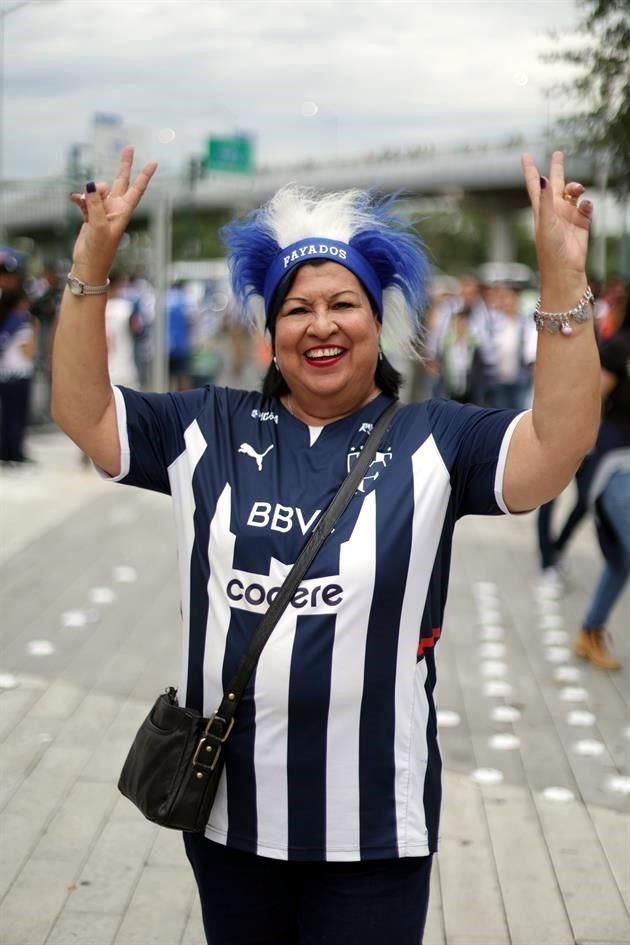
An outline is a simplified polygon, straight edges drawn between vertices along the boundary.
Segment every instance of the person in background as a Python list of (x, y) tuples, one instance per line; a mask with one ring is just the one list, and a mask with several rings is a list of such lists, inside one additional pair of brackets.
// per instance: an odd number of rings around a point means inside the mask
[(24, 286), (25, 273), (25, 269), (27, 262), (27, 258), (26, 254), (11, 247), (5, 246), (0, 246), (0, 296), (5, 292), (16, 291)]
[(442, 395), (456, 402), (482, 404), (484, 401), (484, 389), (485, 373), (481, 342), (471, 322), (471, 310), (466, 306), (450, 314), (447, 327), (442, 335), (436, 357)]
[(604, 559), (604, 566), (591, 597), (579, 632), (574, 642), (574, 653), (600, 669), (617, 671), (621, 666), (620, 661), (610, 653), (607, 640), (606, 623), (626, 585), (630, 571), (630, 293), (626, 293), (624, 318), (617, 330), (600, 347), (603, 417), (596, 445), (589, 466), (592, 477), (589, 488), (589, 500), (594, 503), (598, 536)]
[(148, 389), (153, 355), (153, 340), (152, 333), (155, 314), (155, 292), (149, 281), (140, 274), (136, 274), (129, 282), (124, 295), (132, 301), (133, 307), (130, 324), (133, 342), (134, 358), (138, 380), (141, 389)]
[[(64, 286), (59, 263), (49, 260), (45, 265), (37, 284), (37, 291), (31, 302), (31, 312), (37, 324), (37, 349), (34, 370), (34, 381), (37, 393), (35, 408), (38, 421), (43, 422), (50, 421), (51, 373), (51, 353), (55, 322), (63, 293)], [(66, 265), (63, 272), (68, 271)]]
[(29, 300), (24, 288), (3, 291), (0, 297), (0, 460), (3, 465), (23, 464), (30, 461), (24, 452), (24, 440), (28, 417), (31, 383), (33, 375), (36, 340), (36, 334), (29, 308)]
[(192, 315), (191, 306), (185, 292), (185, 283), (181, 280), (177, 280), (167, 291), (166, 304), (168, 327), (168, 349), (170, 385), (172, 390), (183, 391), (191, 389), (190, 360), (192, 346), (191, 331)]
[(524, 317), (521, 313), (519, 303), (519, 294), (512, 285), (503, 284), (496, 287), (494, 298), (494, 348), (495, 362), (493, 396), (495, 406), (501, 408), (523, 409), (529, 404), (533, 375), (533, 366), (536, 354), (536, 330), (531, 318)]
[[(558, 594), (562, 592), (568, 573), (566, 551), (569, 541), (589, 510), (589, 489), (591, 484), (596, 456), (592, 453), (587, 456), (575, 474), (576, 500), (565, 521), (558, 530), (557, 537), (553, 538), (553, 510), (557, 500), (544, 504), (539, 508), (537, 516), (537, 531), (538, 549), (542, 583), (554, 588)], [(626, 287), (624, 296), (619, 296), (619, 280), (612, 281), (614, 303), (612, 307), (605, 306), (605, 311), (602, 317), (598, 304), (599, 297), (598, 293), (599, 287), (595, 281), (589, 280), (595, 299), (594, 308), (594, 322), (597, 335), (601, 344), (606, 340), (601, 337), (602, 325), (607, 325), (604, 333), (607, 338), (613, 337), (625, 322), (627, 301), (630, 294), (630, 287)]]
[(574, 504), (565, 521), (558, 531), (557, 537), (553, 537), (553, 511), (556, 505), (556, 500), (545, 503), (538, 510), (536, 521), (539, 561), (541, 572), (541, 583), (554, 588), (558, 594), (562, 592), (568, 572), (566, 553), (568, 545), (575, 531), (588, 512), (588, 490), (591, 479), (592, 455), (588, 454), (583, 461), (574, 478), (576, 496)]
[[(475, 379), (474, 394), (475, 402), (482, 406), (492, 406), (495, 377), (496, 355), (494, 336), (496, 313), (489, 306), (484, 297), (479, 280), (473, 274), (467, 273), (460, 277), (457, 294), (439, 302), (432, 308), (426, 341), (426, 354), (428, 358), (428, 371), (430, 378), (433, 374), (432, 396), (445, 395), (440, 375), (435, 375), (431, 368), (436, 367), (444, 348), (445, 338), (451, 329), (451, 321), (454, 315), (465, 312), (469, 327), (470, 337), (475, 339), (476, 363), (475, 371), (479, 373), (479, 382)], [(454, 334), (461, 338), (462, 327), (461, 320)]]
[(134, 311), (134, 303), (129, 296), (127, 276), (121, 273), (113, 273), (111, 277), (105, 313), (106, 335), (109, 372), (113, 382), (136, 388), (140, 386), (134, 353), (134, 340), (132, 326), (132, 319)]
[(199, 387), (216, 382), (223, 367), (222, 338), (226, 320), (226, 309), (222, 308), (223, 298), (212, 292), (206, 292), (195, 308), (195, 314), (190, 328), (192, 349), (189, 361), (191, 387)]

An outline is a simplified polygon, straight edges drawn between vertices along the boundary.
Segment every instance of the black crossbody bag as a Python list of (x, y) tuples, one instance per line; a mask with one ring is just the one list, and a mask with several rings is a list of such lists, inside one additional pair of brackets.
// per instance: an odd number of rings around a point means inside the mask
[(165, 827), (192, 832), (205, 831), (224, 763), (224, 748), (232, 729), (240, 700), (265, 644), (323, 543), (350, 501), (374, 457), (381, 440), (399, 406), (395, 400), (381, 413), (354, 465), (320, 519), (259, 625), (224, 693), (220, 706), (208, 719), (196, 710), (178, 706), (175, 689), (171, 687), (159, 696), (137, 733), (120, 774), (118, 789), (151, 821)]

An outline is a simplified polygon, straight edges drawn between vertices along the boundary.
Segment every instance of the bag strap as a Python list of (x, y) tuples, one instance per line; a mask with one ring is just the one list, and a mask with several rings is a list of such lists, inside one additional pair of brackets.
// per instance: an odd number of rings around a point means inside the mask
[(236, 670), (225, 689), (221, 704), (210, 720), (206, 734), (216, 736), (222, 743), (227, 738), (232, 726), (235, 713), (248, 681), (263, 649), (272, 632), (294, 594), (299, 584), (321, 547), (350, 501), (374, 457), (382, 438), (399, 408), (399, 402), (395, 400), (385, 408), (374, 425), (358, 458), (318, 522), (257, 628)]

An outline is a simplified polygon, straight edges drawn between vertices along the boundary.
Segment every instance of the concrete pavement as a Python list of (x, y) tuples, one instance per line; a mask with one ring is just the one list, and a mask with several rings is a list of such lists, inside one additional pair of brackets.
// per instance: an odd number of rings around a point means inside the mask
[[(115, 789), (118, 772), (134, 732), (160, 688), (176, 678), (178, 665), (177, 602), (171, 509), (165, 498), (105, 484), (80, 465), (78, 451), (59, 433), (42, 433), (30, 439), (35, 468), (0, 471), (0, 944), (13, 945), (204, 945), (198, 906), (179, 835), (150, 826)], [(537, 585), (533, 516), (511, 519), (469, 519), (459, 523), (446, 624), (438, 649), (440, 728), (445, 766), (445, 806), (425, 945), (626, 945), (630, 940), (630, 597), (627, 592), (610, 626), (625, 669), (616, 675), (599, 673), (572, 657), (569, 646), (600, 563), (590, 523), (583, 525), (570, 550), (572, 578), (564, 596)]]

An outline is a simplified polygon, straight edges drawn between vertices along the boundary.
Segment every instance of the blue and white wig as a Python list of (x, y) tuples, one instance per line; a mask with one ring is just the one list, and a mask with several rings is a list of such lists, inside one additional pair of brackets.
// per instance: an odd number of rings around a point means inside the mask
[(426, 298), (429, 275), (429, 266), (420, 241), (396, 210), (393, 196), (377, 199), (368, 192), (353, 190), (323, 195), (306, 188), (290, 185), (279, 190), (266, 205), (252, 212), (242, 221), (234, 221), (223, 228), (222, 234), (227, 250), (234, 295), (251, 322), (262, 332), (266, 328), (273, 337), (276, 291), (287, 274), (301, 264), (318, 259), (327, 259), (343, 265), (356, 275), (368, 293), (383, 327), (382, 338), (385, 350), (413, 348)]

